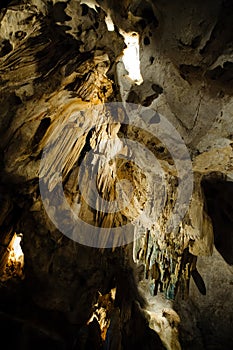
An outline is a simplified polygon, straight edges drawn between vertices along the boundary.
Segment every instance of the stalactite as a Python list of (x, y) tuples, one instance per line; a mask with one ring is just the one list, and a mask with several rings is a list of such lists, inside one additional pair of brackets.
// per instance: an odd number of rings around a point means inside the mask
[[(46, 345), (51, 341), (56, 348), (121, 350), (162, 348), (180, 350), (179, 328), (183, 321), (173, 309), (175, 303), (186, 306), (178, 312), (184, 313), (196, 287), (195, 301), (207, 309), (203, 298), (207, 297), (212, 284), (199, 263), (213, 255), (213, 267), (218, 258), (214, 245), (228, 264), (224, 276), (231, 270), (231, 204), (226, 194), (231, 191), (232, 171), (232, 111), (231, 62), (232, 30), (230, 30), (232, 7), (231, 1), (184, 2), (154, 1), (71, 0), (63, 1), (21, 0), (14, 2), (4, 1), (0, 8), (0, 227), (0, 322), (2, 327), (12, 321), (14, 327), (22, 330), (22, 347), (31, 348), (35, 345), (31, 338), (42, 339)], [(21, 231), (25, 272), (17, 264), (10, 277), (9, 270), (14, 264), (7, 264), (12, 241)], [(77, 225), (72, 222), (72, 210), (86, 225), (77, 230)], [(226, 305), (229, 305), (231, 279), (226, 276)], [(232, 321), (224, 305), (223, 309), (229, 322), (226, 333), (231, 336)], [(190, 307), (198, 322), (203, 323), (198, 308)], [(216, 306), (211, 316), (216, 324), (223, 322), (215, 317), (221, 309)], [(188, 350), (192, 341), (190, 334), (197, 332), (197, 327), (181, 337), (190, 339)], [(190, 170), (186, 172), (182, 162), (190, 158)], [(179, 198), (179, 188), (183, 183), (182, 191), (188, 198)], [(59, 226), (58, 222), (66, 227), (65, 234)], [(116, 287), (116, 299), (110, 294)], [(172, 222), (179, 221), (171, 231)], [(222, 236), (230, 243), (227, 248)], [(114, 228), (123, 230), (113, 234)], [(19, 314), (11, 318), (15, 309)], [(34, 314), (40, 321), (34, 322)], [(17, 343), (20, 335), (15, 337)]]

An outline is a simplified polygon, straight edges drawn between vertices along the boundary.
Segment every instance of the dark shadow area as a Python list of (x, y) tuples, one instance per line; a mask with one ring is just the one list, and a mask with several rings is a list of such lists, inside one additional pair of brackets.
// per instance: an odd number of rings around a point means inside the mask
[(204, 179), (202, 182), (202, 186), (205, 194), (207, 209), (208, 214), (212, 220), (214, 233), (214, 241), (216, 248), (228, 264), (233, 265), (233, 199), (233, 182), (227, 182), (222, 180), (212, 179)]
[(0, 9), (6, 8), (12, 1), (13, 0), (2, 0), (0, 5)]
[(143, 18), (148, 24), (152, 22), (155, 27), (155, 28), (159, 26), (158, 20), (155, 16), (152, 6), (149, 2), (145, 1), (134, 1), (130, 6), (130, 10), (133, 15), (140, 18)]
[[(166, 350), (162, 343), (157, 333), (151, 329), (145, 319), (142, 315), (139, 309), (137, 304), (133, 304), (131, 318), (129, 322), (125, 324), (122, 333), (123, 337), (122, 342), (122, 348), (125, 350), (132, 350), (130, 349), (139, 350)], [(128, 334), (134, 335), (129, 338)]]

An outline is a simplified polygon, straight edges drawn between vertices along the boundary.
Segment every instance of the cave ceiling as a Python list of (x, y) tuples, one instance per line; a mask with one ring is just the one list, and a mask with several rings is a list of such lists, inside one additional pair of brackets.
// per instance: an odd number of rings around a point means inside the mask
[[(182, 349), (230, 349), (233, 345), (232, 331), (233, 323), (233, 106), (233, 4), (231, 0), (200, 1), (138, 0), (50, 0), (5, 0), (0, 3), (0, 262), (0, 323), (12, 350), (19, 342), (20, 350), (49, 345), (53, 349), (104, 349), (108, 350), (155, 349), (177, 350)], [(16, 251), (16, 242), (20, 242), (22, 251)]]

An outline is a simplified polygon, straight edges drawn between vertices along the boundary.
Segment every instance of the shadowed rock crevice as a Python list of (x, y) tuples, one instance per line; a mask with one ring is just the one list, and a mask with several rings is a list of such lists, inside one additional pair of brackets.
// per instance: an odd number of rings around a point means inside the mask
[(213, 223), (214, 237), (215, 246), (216, 248), (228, 264), (233, 265), (233, 218), (233, 205), (232, 201), (233, 187), (233, 183), (229, 181), (230, 182), (214, 179), (205, 179), (202, 183), (206, 199), (208, 213)]

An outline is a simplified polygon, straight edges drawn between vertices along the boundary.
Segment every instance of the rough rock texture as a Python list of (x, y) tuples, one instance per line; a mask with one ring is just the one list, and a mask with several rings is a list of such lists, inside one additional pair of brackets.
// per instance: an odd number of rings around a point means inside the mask
[[(43, 346), (58, 349), (188, 349), (230, 349), (233, 344), (232, 286), (233, 242), (232, 234), (233, 128), (232, 71), (233, 59), (233, 8), (231, 0), (202, 1), (180, 0), (173, 2), (166, 0), (148, 1), (72, 0), (62, 1), (24, 0), (18, 1), (3, 1), (0, 6), (0, 160), (1, 164), (0, 193), (0, 260), (1, 276), (0, 321), (3, 337), (8, 343), (8, 348), (32, 349)], [(76, 232), (66, 205), (60, 200), (58, 188), (62, 180), (67, 203), (89, 225), (111, 231), (126, 224), (124, 234), (98, 236), (94, 248), (91, 239), (85, 247), (90, 231)], [(142, 83), (132, 80), (124, 66), (124, 50), (127, 43), (124, 33), (139, 37), (139, 52)], [(23, 235), (24, 271), (18, 271), (19, 266), (13, 264), (9, 278), (3, 278), (9, 265), (10, 251), (15, 233)], [(105, 213), (105, 201), (114, 201), (118, 195), (123, 203), (130, 191), (134, 194), (128, 205), (115, 213)], [(100, 169), (95, 183), (100, 194), (94, 208), (85, 201), (85, 196), (93, 198), (93, 187), (87, 180), (95, 178), (96, 168)], [(187, 145), (192, 165), (191, 173), (176, 168), (189, 164), (187, 155), (178, 143)], [(185, 178), (183, 190), (189, 201), (180, 201), (178, 206), (180, 177)], [(172, 232), (166, 229), (171, 216), (178, 208), (177, 223)], [(41, 169), (43, 151), (52, 139), (52, 145), (46, 154), (47, 164)], [(58, 221), (70, 232), (67, 238), (54, 224)], [(107, 15), (112, 19), (115, 31), (108, 31), (105, 19)], [(105, 102), (122, 102), (113, 111)], [(158, 131), (165, 119), (172, 127)], [(45, 209), (50, 197), (52, 204), (50, 214)], [(123, 142), (122, 137), (135, 142), (132, 152), (130, 142)], [(44, 196), (39, 185), (39, 175), (42, 186), (48, 190)], [(173, 151), (178, 152), (179, 164), (174, 160)], [(86, 157), (90, 157), (84, 168), (80, 166)], [(161, 140), (173, 140), (172, 147)], [(179, 211), (183, 208), (187, 209), (180, 218)], [(75, 242), (77, 235), (84, 240)], [(82, 182), (78, 177), (82, 168)], [(192, 194), (189, 202), (190, 182)], [(145, 153), (140, 145), (150, 152)]]

